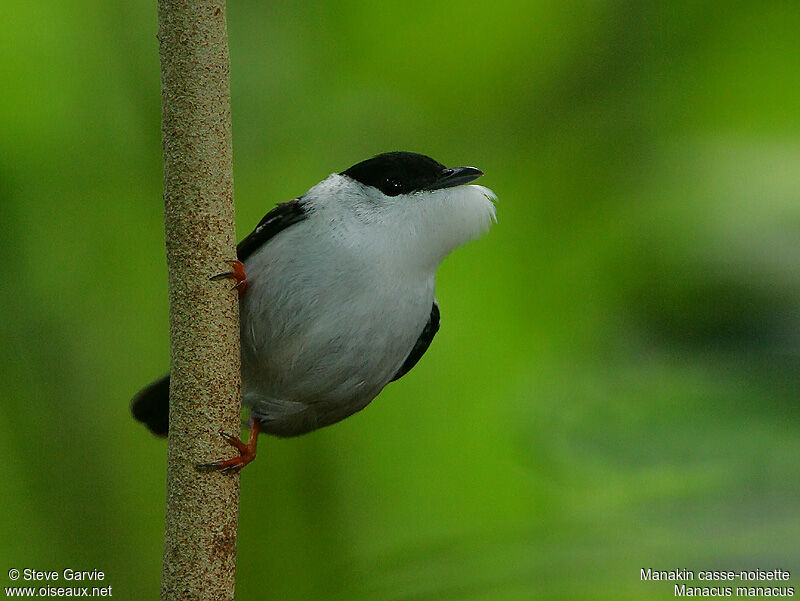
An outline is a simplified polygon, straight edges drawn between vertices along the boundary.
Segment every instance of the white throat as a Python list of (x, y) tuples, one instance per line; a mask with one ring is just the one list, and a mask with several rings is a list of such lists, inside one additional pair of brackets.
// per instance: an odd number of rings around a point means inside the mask
[(338, 174), (333, 174), (309, 191), (304, 198), (320, 223), (332, 229), (329, 233), (339, 240), (341, 244), (361, 253), (380, 255), (381, 261), (401, 270), (423, 270), (432, 274), (444, 258), (456, 248), (484, 234), (496, 220), (495, 195), (489, 188), (472, 184), (390, 197)]

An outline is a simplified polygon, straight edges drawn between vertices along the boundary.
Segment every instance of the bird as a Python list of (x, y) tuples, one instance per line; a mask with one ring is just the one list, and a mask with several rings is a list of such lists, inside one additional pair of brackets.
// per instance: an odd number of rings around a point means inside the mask
[[(248, 443), (231, 434), (220, 433), (240, 454), (233, 458), (201, 464), (202, 468), (227, 472), (239, 470), (255, 458), (258, 433), (263, 432), (280, 437), (297, 436), (340, 421), (364, 408), (389, 384), (405, 376), (422, 358), (440, 327), (440, 308), (435, 296), (435, 274), (441, 262), (451, 251), (484, 234), (496, 221), (496, 195), (489, 188), (471, 183), (484, 173), (472, 166), (449, 168), (426, 155), (402, 151), (382, 153), (325, 178), (301, 196), (272, 208), (249, 235), (238, 244), (231, 270), (211, 277), (213, 281), (232, 278), (239, 293), (242, 384), (242, 402), (250, 411)], [(168, 374), (141, 390), (131, 401), (132, 415), (158, 436), (168, 435), (169, 383)]]

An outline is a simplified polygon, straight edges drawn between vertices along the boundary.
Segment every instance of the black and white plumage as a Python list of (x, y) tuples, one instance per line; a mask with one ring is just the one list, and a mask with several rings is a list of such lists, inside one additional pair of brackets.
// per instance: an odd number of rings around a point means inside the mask
[[(483, 174), (473, 167), (448, 168), (428, 157), (406, 151), (381, 154), (325, 179), (301, 197), (273, 208), (237, 247), (238, 259), (246, 265), (247, 289), (240, 300), (243, 400), (263, 431), (279, 436), (299, 435), (336, 422), (362, 409), (389, 383), (402, 377), (421, 359), (439, 328), (439, 307), (433, 295), (436, 267), (450, 251), (485, 232), (495, 219), (494, 194), (485, 187), (468, 183)], [(133, 415), (157, 434), (167, 434), (168, 376), (143, 389), (132, 401)]]

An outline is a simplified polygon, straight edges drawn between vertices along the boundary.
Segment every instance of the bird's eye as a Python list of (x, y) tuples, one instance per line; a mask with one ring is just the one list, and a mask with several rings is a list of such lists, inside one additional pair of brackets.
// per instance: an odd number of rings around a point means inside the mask
[(389, 195), (399, 195), (402, 191), (402, 184), (397, 180), (388, 176), (384, 181), (385, 192)]

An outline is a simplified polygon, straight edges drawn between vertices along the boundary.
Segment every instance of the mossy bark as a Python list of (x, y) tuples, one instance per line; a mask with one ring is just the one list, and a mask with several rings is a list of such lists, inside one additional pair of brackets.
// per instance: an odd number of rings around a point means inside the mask
[(217, 431), (238, 432), (240, 428), (240, 366), (238, 297), (225, 282), (211, 282), (208, 277), (226, 269), (223, 260), (235, 258), (235, 245), (228, 49), (224, 0), (159, 0), (158, 6), (162, 88), (162, 121), (166, 247), (169, 278), (171, 349), (171, 375), (165, 540), (161, 600), (232, 600), (234, 595), (239, 486), (239, 476), (197, 471), (196, 464), (232, 455), (232, 450), (224, 444)]

